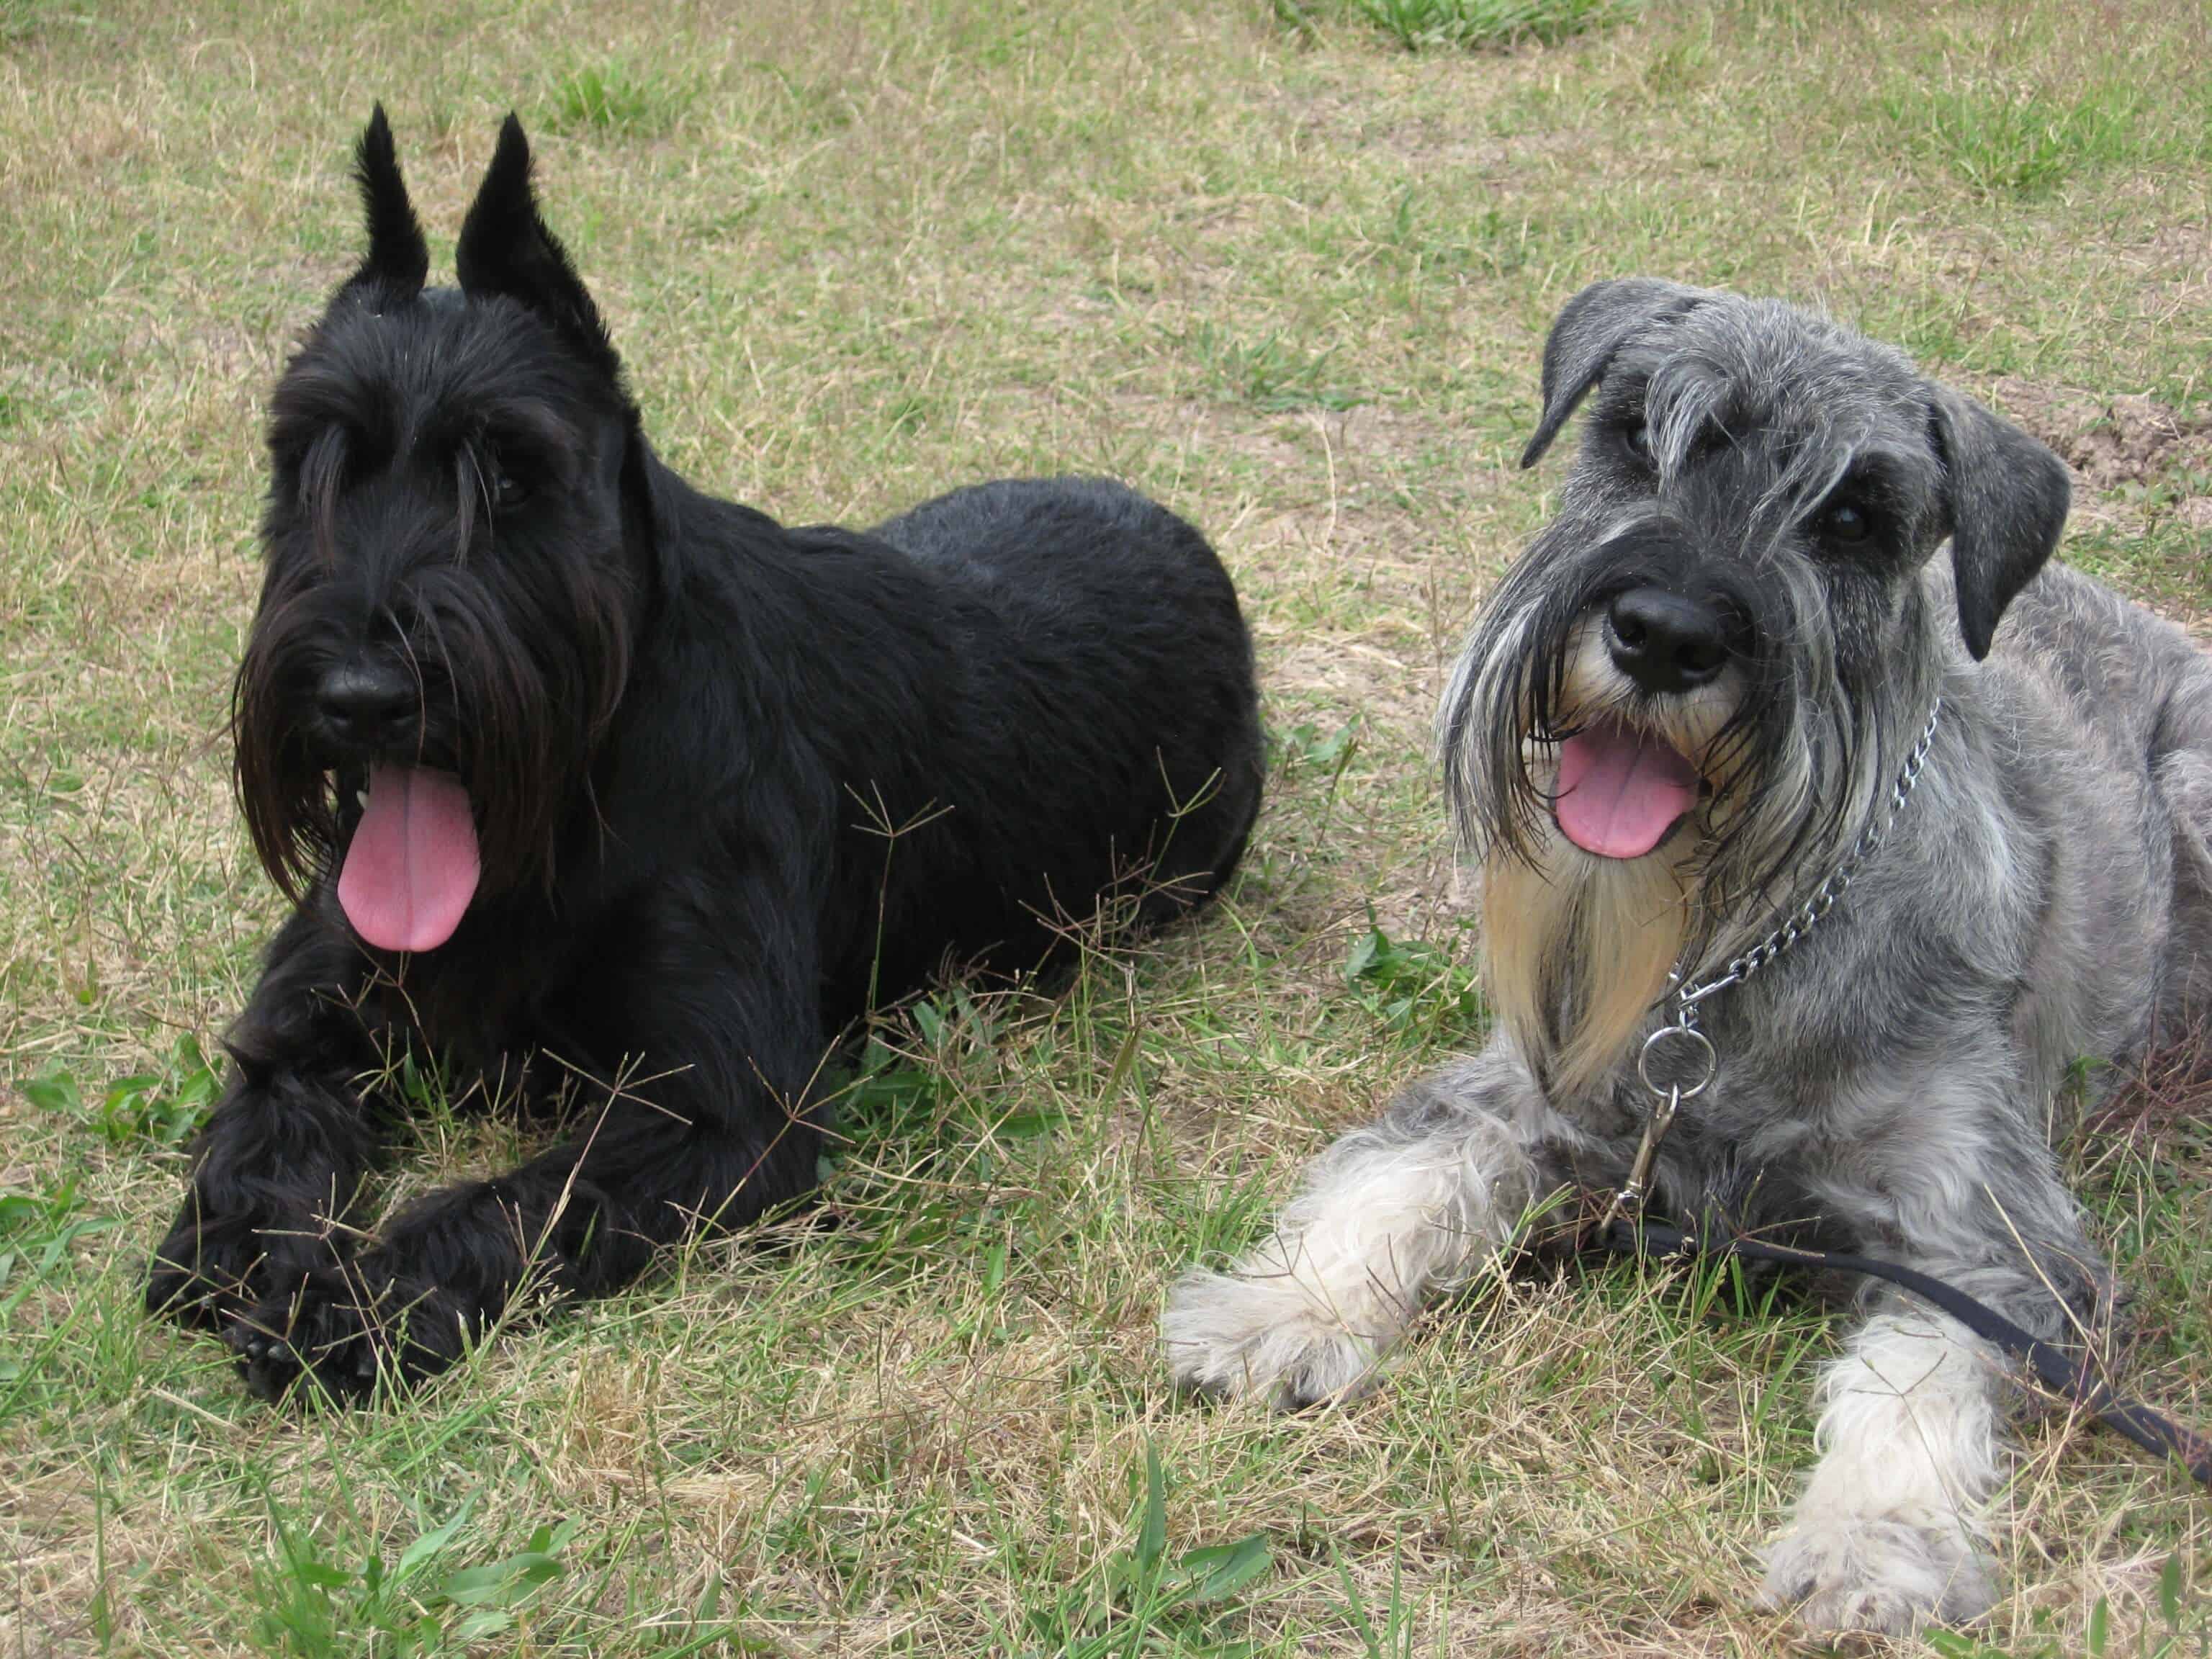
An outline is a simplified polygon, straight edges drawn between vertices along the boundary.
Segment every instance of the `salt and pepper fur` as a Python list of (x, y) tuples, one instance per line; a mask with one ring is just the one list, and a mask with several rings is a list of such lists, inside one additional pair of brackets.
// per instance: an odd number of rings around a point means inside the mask
[[(1589, 289), (1566, 307), (1547, 344), (1535, 460), (1587, 392), (1597, 395), (1561, 505), (1479, 617), (1439, 711), (1448, 802), (1482, 880), (1486, 981), (1498, 1020), (1487, 1048), (1418, 1081), (1317, 1158), (1270, 1237), (1223, 1272), (1192, 1270), (1170, 1291), (1162, 1328), (1171, 1372), (1185, 1386), (1297, 1405), (1365, 1387), (1425, 1303), (1468, 1283), (1510, 1251), (1529, 1206), (1568, 1185), (1607, 1193), (1622, 1181), (1650, 1103), (1633, 1062), (1675, 957), (1707, 975), (1811, 893), (1876, 819), (1939, 691), (1945, 712), (1917, 790), (1841, 904), (1774, 965), (1705, 1005), (1719, 1070), (1659, 1150), (1654, 1212), (1893, 1260), (1947, 1279), (2050, 1342), (2081, 1343), (2113, 1290), (2053, 1154), (2070, 1071), (2088, 1060), (2087, 1095), (2212, 1002), (2212, 662), (2179, 629), (2049, 558), (2066, 515), (2066, 473), (2049, 452), (1972, 401), (1922, 378), (1898, 352), (1784, 305), (1636, 278)], [(1898, 1632), (1984, 1611), (1995, 1597), (1985, 1511), (1999, 1486), (2006, 1372), (1986, 1345), (1903, 1293), (1880, 1287), (1823, 1382), (1819, 1462), (1768, 1561), (1764, 1595), (1815, 1628)], [(1600, 708), (1660, 732), (1697, 763), (1710, 789), (1693, 819), (1641, 860), (1601, 860), (1567, 844), (1550, 817), (1558, 744)], [(1649, 581), (1728, 605), (1748, 630), (1722, 678), (1685, 697), (1640, 694), (1589, 642), (1609, 597)], [(1875, 518), (1875, 536), (1839, 546), (1823, 515), (1847, 495)]]

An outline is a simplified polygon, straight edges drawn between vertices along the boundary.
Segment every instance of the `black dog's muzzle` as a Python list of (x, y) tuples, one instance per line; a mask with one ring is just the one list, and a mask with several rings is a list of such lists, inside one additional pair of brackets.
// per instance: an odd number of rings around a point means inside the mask
[(314, 691), (315, 710), (321, 730), (332, 749), (349, 756), (364, 756), (396, 749), (411, 749), (419, 737), (422, 722), (420, 691), (415, 678), (393, 663), (356, 655), (337, 663), (322, 676)]

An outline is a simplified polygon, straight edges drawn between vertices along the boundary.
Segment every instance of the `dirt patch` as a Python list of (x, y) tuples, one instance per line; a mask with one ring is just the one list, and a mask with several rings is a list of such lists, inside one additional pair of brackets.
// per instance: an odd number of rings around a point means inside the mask
[[(2084, 392), (2010, 378), (1998, 381), (1992, 390), (2007, 415), (2060, 455), (2088, 489), (2102, 493), (2212, 471), (2212, 415), (2185, 416), (2147, 394), (2121, 394), (2102, 398)], [(2195, 493), (2185, 498), (2185, 505), (2212, 507), (2211, 486), (2197, 477)]]
[(1291, 416), (1279, 414), (1267, 417), (1265, 425), (1249, 417), (1236, 402), (1192, 397), (1170, 398), (1147, 392), (1114, 391), (1102, 400), (1112, 411), (1121, 429), (1146, 430), (1169, 435), (1198, 451), (1212, 451), (1237, 456), (1269, 472), (1296, 474), (1311, 470), (1305, 453), (1282, 431)]
[(1396, 735), (1402, 744), (1418, 751), (1425, 744), (1439, 684), (1436, 665), (1353, 640), (1306, 641), (1286, 635), (1272, 643), (1267, 678), (1269, 690), (1295, 692), (1358, 714)]
[(1360, 404), (1341, 411), (1332, 411), (1322, 418), (1327, 438), (1338, 455), (1374, 458), (1398, 461), (1413, 461), (1447, 447), (1455, 441), (1446, 425), (1401, 402), (1377, 401)]

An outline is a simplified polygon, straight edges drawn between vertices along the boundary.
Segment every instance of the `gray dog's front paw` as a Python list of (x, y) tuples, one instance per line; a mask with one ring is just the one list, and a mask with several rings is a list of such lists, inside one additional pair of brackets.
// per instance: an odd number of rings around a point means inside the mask
[(1377, 1341), (1352, 1331), (1341, 1319), (1316, 1306), (1290, 1275), (1256, 1279), (1194, 1269), (1180, 1279), (1170, 1293), (1162, 1323), (1163, 1345), (1172, 1377), (1183, 1389), (1217, 1395), (1263, 1397), (1278, 1408), (1294, 1408), (1356, 1392), (1371, 1380), (1379, 1355)]
[(1965, 1531), (1894, 1516), (1850, 1515), (1802, 1521), (1775, 1542), (1770, 1552), (1762, 1597), (1772, 1607), (1796, 1607), (1799, 1620), (1809, 1631), (1911, 1634), (1932, 1620), (1959, 1623), (1979, 1616), (1994, 1603), (1996, 1593), (1992, 1565)]

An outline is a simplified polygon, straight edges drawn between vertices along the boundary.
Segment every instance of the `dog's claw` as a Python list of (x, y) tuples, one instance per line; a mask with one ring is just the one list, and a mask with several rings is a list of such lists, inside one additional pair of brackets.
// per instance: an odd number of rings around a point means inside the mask
[(1771, 1608), (1793, 1608), (1801, 1625), (1812, 1632), (1870, 1631), (1899, 1636), (1911, 1634), (1932, 1620), (1964, 1623), (1987, 1611), (1996, 1597), (1991, 1564), (1964, 1530), (1886, 1516), (1845, 1516), (1801, 1526), (1778, 1540), (1771, 1547), (1761, 1599)]
[(249, 1392), (271, 1403), (302, 1391), (303, 1379), (313, 1379), (304, 1392), (344, 1406), (370, 1400), (386, 1381), (418, 1381), (446, 1369), (459, 1358), (460, 1343), (431, 1344), (409, 1334), (410, 1328), (426, 1332), (459, 1329), (449, 1302), (418, 1283), (386, 1283), (380, 1293), (364, 1288), (380, 1277), (373, 1263), (366, 1273), (358, 1260), (347, 1268), (311, 1271), (281, 1298), (264, 1301), (226, 1333)]

